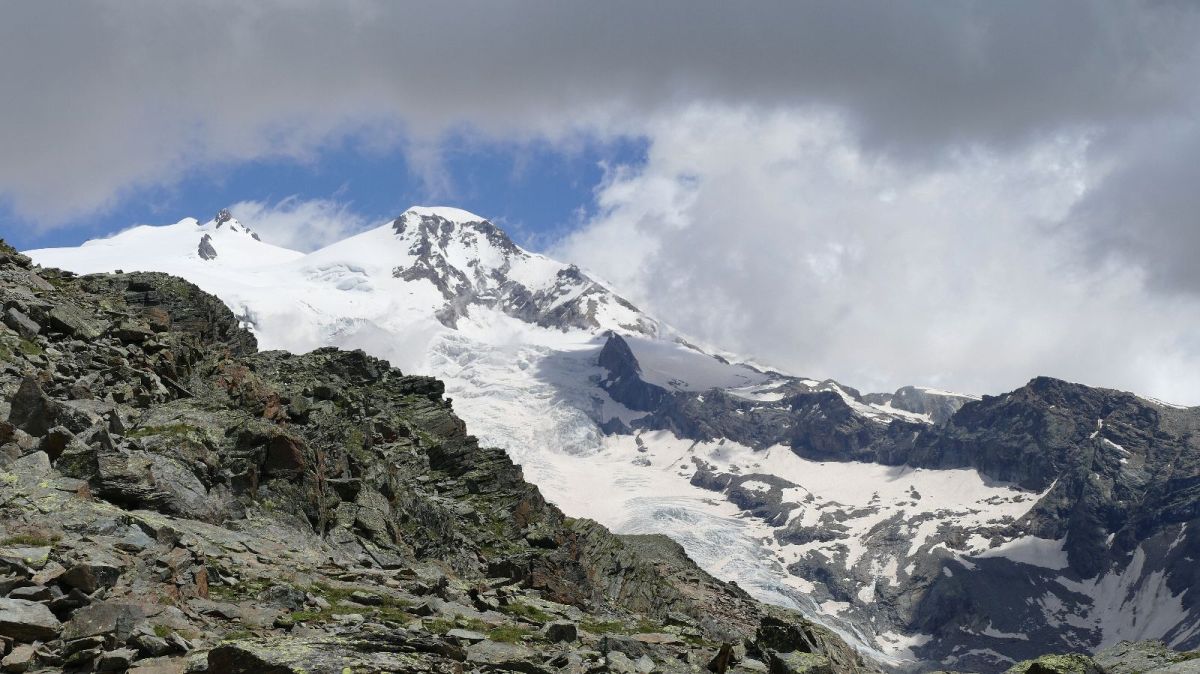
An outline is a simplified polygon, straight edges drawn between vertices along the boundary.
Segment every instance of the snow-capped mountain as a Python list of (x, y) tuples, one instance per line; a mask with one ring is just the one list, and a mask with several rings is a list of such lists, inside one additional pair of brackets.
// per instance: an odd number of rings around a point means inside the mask
[(222, 298), (267, 347), (303, 351), (326, 345), (361, 348), (402, 368), (443, 378), (456, 409), (483, 442), (506, 448), (538, 487), (570, 515), (591, 517), (623, 533), (668, 533), (702, 566), (769, 601), (796, 606), (829, 624), (885, 664), (994, 671), (1014, 660), (1053, 650), (1090, 649), (1131, 638), (1162, 638), (1175, 647), (1200, 645), (1200, 532), (1200, 409), (1180, 409), (1127, 394), (1041, 379), (1007, 395), (979, 398), (919, 387), (868, 395), (834, 381), (791, 376), (698, 348), (574, 266), (523, 250), (487, 219), (453, 208), (414, 208), (388, 223), (307, 255), (268, 245), (226, 212), (204, 224), (191, 219), (163, 227), (139, 227), (75, 248), (28, 251), (37, 262), (82, 273), (137, 269), (177, 274)]

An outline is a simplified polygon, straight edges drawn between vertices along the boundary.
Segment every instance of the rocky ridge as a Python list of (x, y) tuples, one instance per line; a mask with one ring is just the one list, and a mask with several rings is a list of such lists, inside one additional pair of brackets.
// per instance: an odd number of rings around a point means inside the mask
[(588, 520), (572, 520), (547, 503), (503, 451), (478, 446), (433, 378), (408, 376), (363, 353), (323, 349), (302, 356), (256, 350), (255, 340), (221, 302), (180, 279), (153, 273), (84, 276), (34, 267), (8, 246), (0, 244), (0, 364), (0, 532), (0, 635), (3, 671), (255, 672), (514, 671), (620, 672), (687, 671), (859, 672), (873, 669), (832, 633), (789, 611), (766, 606), (697, 569), (677, 545), (659, 536), (616, 536)]
[[(808, 461), (851, 462), (936, 471), (971, 469), (997, 484), (1011, 486), (1012, 500), (1030, 503), (1029, 507), (973, 524), (988, 503), (936, 512), (922, 510), (922, 495), (914, 489), (896, 514), (855, 533), (850, 528), (883, 512), (873, 504), (854, 506), (799, 497), (806, 491), (767, 467), (733, 466), (718, 469), (697, 456), (691, 483), (715, 492), (773, 528), (778, 545), (798, 548), (787, 571), (813, 584), (816, 602), (834, 602), (849, 625), (893, 626), (928, 638), (912, 652), (928, 662), (999, 671), (1009, 662), (1049, 650), (1092, 649), (1111, 642), (1113, 633), (1150, 634), (1182, 649), (1200, 646), (1200, 533), (1200, 408), (1179, 408), (1125, 393), (1040, 377), (1011, 393), (972, 400), (908, 388), (889, 396), (863, 394), (837, 383), (805, 381), (775, 384), (776, 400), (753, 399), (734, 390), (672, 391), (645, 381), (635, 355), (620, 335), (610, 335), (597, 360), (609, 373), (599, 384), (612, 398), (646, 414), (610, 432), (644, 433), (661, 430), (702, 443), (736, 442), (764, 453), (780, 445)], [(868, 404), (928, 415), (926, 419), (876, 415)], [(932, 528), (928, 540), (914, 545), (909, 538), (926, 521)]]

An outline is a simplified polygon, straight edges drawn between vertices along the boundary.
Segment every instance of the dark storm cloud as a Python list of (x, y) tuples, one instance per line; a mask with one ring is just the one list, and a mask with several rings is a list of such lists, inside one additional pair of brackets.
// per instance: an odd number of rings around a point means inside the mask
[(1075, 206), (1067, 225), (1089, 233), (1089, 252), (1095, 260), (1122, 259), (1145, 269), (1154, 288), (1160, 291), (1200, 294), (1200, 128), (1194, 120), (1144, 129), (1128, 140), (1106, 148), (1115, 167)]
[(434, 137), (449, 128), (473, 128), (497, 137), (566, 136), (574, 132), (640, 134), (647, 120), (699, 101), (762, 108), (801, 106), (835, 109), (850, 121), (865, 144), (917, 162), (936, 159), (949, 147), (980, 143), (1002, 148), (1065, 129), (1126, 127), (1194, 110), (1194, 93), (1181, 83), (1196, 79), (1197, 13), (1183, 4), (1070, 2), (702, 3), (680, 2), (532, 3), (98, 2), (86, 3), (6, 3), (0, 11), (0, 189), (20, 211), (49, 222), (104, 206), (130, 187), (168, 181), (192, 167), (272, 156), (301, 156), (350, 136), (361, 142)]
[[(597, 206), (558, 247), (690, 334), (813, 374), (881, 388), (921, 382), (986, 393), (1008, 389), (1038, 373), (1200, 402), (1200, 383), (1185, 374), (1200, 369), (1200, 189), (1200, 6), (1195, 3), (1012, 0), (977, 2), (726, 2), (683, 0), (587, 2), (175, 2), (125, 0), (110, 2), (0, 4), (0, 200), (45, 228), (103, 208), (139, 188), (268, 157), (319, 161), (323, 147), (345, 143), (401, 150), (437, 184), (439, 141), (448, 133), (506, 142), (549, 141), (567, 149), (584, 137), (641, 136), (648, 150), (644, 165), (613, 167), (596, 191)], [(341, 203), (302, 200), (238, 204), (276, 241), (311, 248), (362, 225)]]

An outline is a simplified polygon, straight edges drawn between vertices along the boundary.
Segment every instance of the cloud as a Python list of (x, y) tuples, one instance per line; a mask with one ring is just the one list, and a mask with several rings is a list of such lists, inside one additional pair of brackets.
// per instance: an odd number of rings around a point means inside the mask
[(1192, 111), (1196, 73), (1198, 12), (1182, 3), (1022, 2), (933, 4), (913, 1), (882, 4), (763, 2), (749, 6), (725, 2), (505, 3), (322, 3), (315, 0), (219, 1), (198, 4), (103, 0), (86, 4), (8, 3), (0, 10), (0, 89), (7, 93), (0, 115), (0, 193), (18, 213), (48, 226), (111, 205), (134, 188), (171, 183), (193, 170), (266, 158), (310, 159), (331, 144), (407, 147), (437, 176), (429, 148), (445, 133), (466, 128), (485, 137), (570, 139), (576, 133), (633, 134), (696, 103), (837, 110), (866, 145), (919, 162), (935, 161), (960, 144), (1021, 145), (1070, 128), (1117, 127)]
[(1102, 159), (1094, 162), (1112, 166), (1101, 183), (1076, 205), (1066, 222), (1066, 226), (1088, 233), (1088, 252), (1098, 261), (1115, 261), (1138, 265), (1146, 270), (1156, 291), (1200, 296), (1200, 266), (1195, 258), (1200, 246), (1200, 196), (1196, 189), (1200, 181), (1200, 125), (1194, 118), (1185, 121), (1156, 125), (1136, 131), (1113, 145)]
[(320, 199), (306, 200), (293, 196), (274, 203), (258, 201), (243, 201), (232, 205), (228, 208), (237, 219), (253, 229), (264, 241), (287, 248), (307, 252), (320, 248), (365, 230), (370, 224), (364, 217), (352, 211), (348, 205), (332, 200)]
[(1200, 369), (1200, 304), (1196, 300), (1153, 293), (1142, 266), (1091, 258), (1080, 230), (1059, 226), (1107, 175), (1087, 162), (1091, 149), (1085, 133), (1045, 140), (1017, 153), (971, 152), (925, 170), (866, 151), (845, 122), (833, 115), (698, 108), (653, 132), (647, 165), (615, 169), (597, 193), (600, 211), (587, 226), (561, 242), (554, 252), (594, 270), (662, 318), (708, 342), (750, 354), (800, 374), (836, 378), (874, 391), (915, 383), (989, 394), (1011, 389), (1040, 373), (1200, 404), (1200, 384), (1178, 374)]
[[(691, 332), (801, 369), (876, 388), (917, 380), (989, 392), (1040, 372), (1198, 401), (1200, 395), (1176, 375), (1196, 365), (1197, 234), (1200, 89), (1200, 11), (1194, 3), (1084, 1), (823, 3), (618, 0), (604, 3), (422, 3), (217, 0), (194, 4), (131, 0), (85, 3), (5, 3), (0, 14), (0, 206), (45, 229), (112, 206), (143, 187), (170, 185), (189, 175), (269, 158), (318, 163), (325, 149), (349, 146), (373, 152), (403, 151), (434, 192), (449, 189), (440, 153), (448, 136), (572, 147), (582, 138), (640, 137), (651, 145), (647, 166), (615, 168), (599, 192), (600, 214), (561, 247)], [(343, 232), (337, 205), (307, 206), (298, 201), (259, 205), (249, 221), (279, 242), (310, 248)]]

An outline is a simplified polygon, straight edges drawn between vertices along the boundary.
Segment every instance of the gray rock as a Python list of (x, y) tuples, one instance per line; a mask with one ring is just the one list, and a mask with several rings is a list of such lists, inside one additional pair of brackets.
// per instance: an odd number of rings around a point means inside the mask
[(46, 566), (49, 561), (49, 555), (52, 547), (46, 546), (15, 546), (0, 548), (0, 562), (4, 562), (11, 567), (34, 569), (40, 569)]
[(365, 606), (377, 606), (383, 604), (383, 599), (380, 595), (360, 590), (356, 590), (350, 594), (350, 600)]
[(94, 340), (101, 336), (102, 330), (79, 309), (71, 305), (65, 304), (59, 304), (48, 312), (47, 319), (49, 326), (54, 329), (83, 340)]
[(835, 674), (828, 658), (821, 655), (796, 651), (785, 653), (773, 651), (768, 652), (769, 665), (771, 674)]
[(568, 621), (554, 621), (546, 625), (545, 630), (546, 638), (552, 642), (575, 642), (578, 638), (578, 628), (575, 623)]
[(468, 647), (466, 651), (466, 659), (469, 663), (494, 670), (526, 672), (530, 674), (537, 674), (548, 670), (535, 662), (535, 654), (531, 649), (521, 645), (488, 641), (481, 641)]
[(60, 581), (69, 587), (76, 588), (89, 595), (102, 587), (111, 587), (115, 585), (121, 574), (121, 568), (111, 563), (92, 561), (87, 561), (70, 567), (61, 577)]
[(476, 643), (486, 640), (487, 636), (481, 633), (475, 631), (464, 629), (456, 628), (448, 631), (445, 636), (449, 638), (453, 639), (462, 643)]
[(1137, 642), (1123, 641), (1098, 653), (1093, 659), (1110, 674), (1135, 674), (1145, 672), (1176, 671), (1187, 671), (1167, 669), (1177, 664), (1194, 666), (1200, 672), (1200, 658), (1194, 657), (1196, 653), (1188, 654), (1173, 650), (1158, 641), (1141, 641)]
[(606, 671), (615, 674), (638, 674), (639, 670), (635, 662), (623, 653), (615, 651), (606, 655)]
[(647, 645), (643, 642), (628, 636), (620, 635), (605, 635), (601, 641), (600, 648), (601, 652), (607, 656), (611, 653), (621, 653), (632, 658), (638, 658), (647, 654)]
[(133, 633), (135, 628), (145, 617), (145, 613), (139, 605), (112, 601), (93, 603), (77, 611), (63, 628), (63, 640), (72, 640), (90, 636), (112, 634), (118, 642), (125, 642)]
[(16, 332), (25, 339), (30, 340), (37, 336), (41, 332), (41, 327), (22, 312), (13, 307), (3, 313), (3, 323)]
[(212, 243), (211, 235), (206, 233), (202, 237), (198, 245), (197, 253), (201, 259), (206, 261), (216, 259), (217, 255), (217, 252)]
[(300, 610), (305, 604), (307, 595), (304, 591), (289, 585), (277, 584), (267, 588), (258, 595), (259, 602), (265, 605), (292, 611)]
[(152, 634), (135, 634), (128, 642), (137, 648), (140, 653), (150, 657), (157, 657), (167, 655), (176, 649), (164, 639)]
[(14, 589), (7, 596), (11, 599), (19, 599), (29, 601), (41, 601), (50, 599), (52, 595), (50, 588), (40, 585), (33, 585)]
[(22, 382), (11, 402), (11, 406), (8, 421), (13, 426), (26, 432), (32, 436), (39, 437), (47, 433), (53, 425), (58, 413), (58, 405), (51, 400), (42, 390), (36, 379), (27, 376)]
[(56, 637), (63, 631), (63, 626), (45, 605), (27, 600), (0, 598), (0, 636), (4, 636), (20, 641), (48, 640)]
[(108, 672), (113, 671), (118, 672), (125, 671), (133, 662), (137, 654), (133, 649), (127, 648), (122, 648), (102, 653), (96, 660), (94, 669), (98, 672)]
[(0, 661), (0, 667), (6, 672), (18, 673), (27, 671), (32, 665), (35, 658), (36, 649), (34, 645), (25, 644), (14, 647), (12, 651)]

